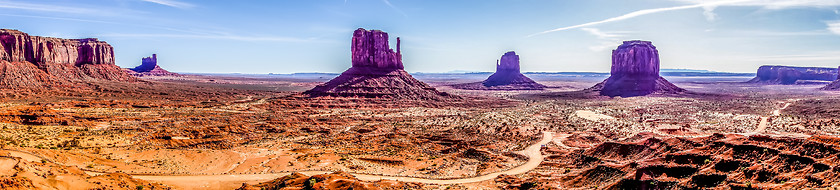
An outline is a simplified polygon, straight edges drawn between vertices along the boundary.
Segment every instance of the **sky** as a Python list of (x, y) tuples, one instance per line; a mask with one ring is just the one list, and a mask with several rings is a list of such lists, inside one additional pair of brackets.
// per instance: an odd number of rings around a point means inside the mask
[(611, 51), (626, 40), (651, 40), (660, 52), (661, 68), (682, 69), (698, 69), (729, 72), (754, 72), (761, 65), (780, 65), (834, 67), (840, 66), (840, 0), (526, 0), (457, 0), (445, 1), (411, 0), (267, 0), (232, 1), (226, 0), (0, 0), (0, 28), (15, 29), (34, 35), (67, 38), (99, 38), (114, 46), (116, 64), (123, 67), (133, 67), (140, 64), (141, 58), (157, 53), (159, 66), (171, 71), (189, 73), (264, 73), (341, 72), (350, 67), (350, 44), (353, 31), (358, 28), (377, 29), (390, 33), (393, 49), (396, 37), (401, 37), (404, 67), (411, 72), (494, 71), (497, 59), (508, 50), (519, 53), (523, 72), (610, 72)]

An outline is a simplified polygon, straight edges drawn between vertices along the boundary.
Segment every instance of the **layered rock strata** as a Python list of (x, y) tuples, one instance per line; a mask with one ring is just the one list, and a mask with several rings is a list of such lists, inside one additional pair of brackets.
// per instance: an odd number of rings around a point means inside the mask
[(833, 81), (838, 78), (838, 69), (834, 68), (804, 67), (780, 66), (762, 66), (757, 70), (756, 77), (747, 82), (753, 83), (774, 84), (796, 84), (797, 81), (804, 80)]
[(611, 77), (589, 89), (590, 90), (598, 91), (600, 95), (613, 97), (618, 96), (625, 97), (642, 96), (654, 93), (678, 93), (686, 91), (674, 85), (659, 75), (659, 57), (658, 50), (648, 41), (626, 41), (613, 51), (612, 58)]
[(438, 91), (434, 88), (414, 78), (404, 70), (401, 55), (399, 38), (397, 38), (397, 48), (396, 52), (388, 46), (388, 33), (377, 30), (367, 30), (360, 28), (354, 32), (351, 46), (352, 62), (352, 67), (337, 77), (304, 93), (312, 97), (330, 96), (337, 97), (391, 98), (426, 100), (440, 100), (455, 97)]
[(73, 86), (83, 81), (92, 80), (111, 80), (128, 81), (136, 79), (122, 71), (114, 62), (113, 47), (107, 43), (94, 38), (80, 39), (64, 39), (48, 37), (32, 36), (16, 30), (0, 29), (0, 88), (37, 88), (51, 86)]
[(128, 73), (135, 76), (176, 76), (179, 74), (170, 72), (160, 67), (157, 63), (157, 57), (155, 53), (150, 57), (146, 57), (142, 59), (141, 65), (127, 70)]
[(480, 83), (472, 83), (452, 85), (453, 87), (462, 89), (477, 90), (542, 90), (548, 87), (534, 81), (521, 73), (520, 68), (520, 58), (513, 50), (504, 54), (496, 63), (496, 72)]
[(821, 88), (821, 90), (840, 90), (840, 66), (838, 69), (838, 75), (837, 79), (830, 83), (824, 87)]

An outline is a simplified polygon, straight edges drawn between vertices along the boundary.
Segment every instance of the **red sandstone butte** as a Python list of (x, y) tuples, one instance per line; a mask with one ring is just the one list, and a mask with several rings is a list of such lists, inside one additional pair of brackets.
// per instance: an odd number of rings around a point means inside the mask
[(648, 41), (637, 41), (625, 41), (617, 49), (613, 50), (612, 59), (611, 76), (604, 81), (590, 88), (590, 90), (599, 91), (600, 95), (613, 97), (618, 96), (625, 97), (642, 96), (654, 93), (678, 93), (686, 91), (674, 85), (659, 75), (659, 57), (658, 50)]
[(513, 51), (509, 51), (502, 55), (502, 57), (496, 62), (496, 72), (480, 83), (471, 83), (451, 85), (455, 88), (471, 90), (542, 90), (548, 87), (534, 81), (521, 73), (520, 68), (520, 57)]
[(72, 87), (85, 84), (86, 81), (97, 80), (132, 81), (137, 79), (122, 71), (114, 62), (113, 47), (107, 43), (94, 38), (80, 39), (65, 39), (48, 37), (32, 36), (16, 30), (0, 29), (0, 79), (0, 88), (23, 88), (40, 89), (44, 87)]
[(178, 74), (170, 72), (160, 67), (157, 63), (157, 56), (158, 55), (154, 54), (150, 57), (146, 57), (142, 59), (141, 65), (130, 69), (125, 70), (130, 74), (136, 76), (178, 76)]
[(390, 48), (388, 43), (389, 37), (387, 33), (377, 30), (367, 30), (360, 28), (354, 32), (351, 46), (352, 60), (352, 67), (345, 71), (340, 76), (303, 93), (312, 97), (330, 96), (335, 97), (392, 98), (422, 100), (441, 100), (455, 97), (446, 93), (440, 92), (434, 88), (414, 78), (407, 72), (403, 68), (401, 57), (399, 37), (397, 40), (396, 52)]

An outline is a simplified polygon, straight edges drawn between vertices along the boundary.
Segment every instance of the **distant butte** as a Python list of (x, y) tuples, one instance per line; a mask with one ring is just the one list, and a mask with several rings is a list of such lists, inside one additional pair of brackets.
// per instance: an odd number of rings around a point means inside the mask
[(134, 68), (129, 69), (125, 70), (130, 74), (136, 76), (177, 76), (180, 74), (170, 72), (160, 67), (157, 63), (157, 57), (155, 53), (150, 57), (146, 57), (142, 59), (141, 65)]
[(483, 81), (484, 82), (451, 85), (455, 88), (473, 90), (542, 90), (547, 87), (534, 81), (521, 73), (520, 68), (520, 57), (513, 51), (509, 51), (502, 56), (496, 63), (496, 72)]
[(388, 43), (389, 37), (387, 33), (379, 30), (367, 30), (360, 28), (354, 32), (351, 45), (352, 61), (352, 67), (345, 71), (340, 76), (303, 93), (311, 97), (320, 97), (324, 96), (337, 97), (389, 98), (423, 100), (440, 100), (456, 97), (440, 91), (414, 78), (404, 70), (400, 48), (400, 39), (396, 37), (397, 43), (396, 52), (390, 48)]
[(840, 66), (838, 69), (838, 75), (837, 79), (832, 82), (826, 86), (821, 88), (821, 90), (840, 90)]
[(97, 80), (120, 81), (132, 81), (137, 79), (122, 71), (114, 62), (113, 47), (107, 43), (94, 38), (80, 39), (65, 39), (48, 37), (32, 36), (16, 30), (0, 29), (0, 69), (0, 88), (29, 89), (49, 89), (49, 87), (78, 87), (87, 85), (91, 81)]
[(834, 68), (806, 67), (778, 66), (766, 66), (762, 66), (757, 70), (756, 77), (749, 81), (749, 83), (776, 84), (796, 84), (799, 80), (805, 80), (832, 81), (838, 78), (838, 69)]
[(624, 97), (643, 96), (655, 93), (668, 94), (673, 94), (685, 92), (685, 90), (674, 85), (659, 75), (660, 64), (658, 50), (648, 41), (635, 41), (625, 41), (617, 49), (613, 50), (612, 59), (611, 76), (604, 81), (586, 90), (597, 91), (600, 95), (613, 97), (618, 96)]

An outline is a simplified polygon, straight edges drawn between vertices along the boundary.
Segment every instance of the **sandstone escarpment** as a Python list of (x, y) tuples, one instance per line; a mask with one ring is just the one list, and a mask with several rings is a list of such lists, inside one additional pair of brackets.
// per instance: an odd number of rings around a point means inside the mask
[(762, 66), (757, 70), (756, 77), (749, 81), (751, 83), (774, 84), (796, 84), (798, 80), (805, 80), (832, 81), (838, 78), (838, 69), (832, 68), (806, 67), (776, 66)]
[(170, 72), (160, 67), (157, 63), (157, 57), (155, 53), (150, 57), (146, 57), (142, 59), (141, 65), (134, 68), (128, 69), (125, 71), (132, 75), (141, 77), (144, 76), (176, 76), (179, 74)]
[(24, 88), (63, 87), (75, 86), (84, 81), (95, 80), (107, 80), (130, 81), (136, 79), (123, 72), (119, 67), (114, 64), (113, 47), (105, 42), (94, 38), (80, 39), (68, 39), (34, 36), (15, 30), (0, 29), (0, 88)]
[(393, 98), (421, 100), (439, 100), (455, 97), (438, 91), (434, 88), (414, 78), (403, 69), (399, 44), (399, 38), (397, 38), (397, 51), (390, 49), (388, 42), (388, 34), (378, 30), (367, 30), (360, 28), (354, 32), (351, 49), (352, 55), (352, 67), (337, 77), (304, 93), (312, 97), (330, 96), (337, 97)]
[(686, 91), (674, 85), (659, 75), (659, 57), (658, 50), (648, 41), (626, 41), (613, 51), (612, 60), (611, 77), (587, 90), (598, 91), (600, 95), (613, 97), (618, 96), (625, 97), (642, 96), (654, 93), (678, 93)]
[(821, 90), (840, 90), (840, 68), (838, 68), (838, 75), (837, 79), (832, 82), (824, 87), (821, 88)]
[(520, 71), (520, 62), (519, 56), (514, 51), (506, 52), (496, 64), (497, 67), (496, 72), (490, 76), (485, 81), (477, 83), (457, 84), (452, 86), (456, 88), (472, 90), (542, 90), (547, 87), (536, 82), (524, 75)]

